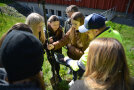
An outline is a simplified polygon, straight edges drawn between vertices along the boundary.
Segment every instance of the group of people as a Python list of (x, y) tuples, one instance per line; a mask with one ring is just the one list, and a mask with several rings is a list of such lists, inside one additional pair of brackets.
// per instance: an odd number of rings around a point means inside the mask
[[(134, 90), (134, 79), (130, 76), (125, 53), (124, 49), (122, 45), (122, 39), (118, 31), (113, 30), (112, 27), (107, 27), (105, 23), (106, 19), (104, 16), (95, 13), (91, 14), (86, 17), (79, 11), (77, 5), (71, 5), (66, 8), (66, 13), (69, 18), (65, 21), (64, 30), (60, 25), (60, 21), (58, 16), (54, 15), (50, 16), (47, 22), (47, 26), (48, 30), (44, 28), (45, 26), (43, 17), (37, 13), (32, 13), (26, 17), (26, 24), (20, 23), (16, 24), (9, 30), (4, 34), (0, 40), (0, 67), (1, 67), (0, 71), (0, 75), (2, 79), (0, 79), (0, 89), (10, 89), (19, 90), (17, 89), (45, 90), (45, 84), (43, 80), (42, 70), (42, 66), (44, 58), (44, 54), (46, 51), (48, 61), (49, 61), (52, 67), (53, 77), (54, 77), (55, 73), (58, 77), (59, 81), (63, 81), (59, 73), (60, 68), (60, 64), (64, 64), (72, 70), (73, 74), (73, 80), (69, 84), (71, 90), (113, 90)], [(65, 46), (67, 50), (67, 57), (62, 56), (62, 47)]]

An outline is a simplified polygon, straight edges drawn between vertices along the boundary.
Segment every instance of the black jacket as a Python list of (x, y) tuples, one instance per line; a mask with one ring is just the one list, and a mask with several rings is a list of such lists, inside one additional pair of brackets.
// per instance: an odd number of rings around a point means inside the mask
[(64, 33), (66, 34), (68, 32), (72, 25), (71, 24), (71, 19), (67, 19), (65, 22), (64, 27)]
[(20, 84), (16, 84), (18, 85), (0, 85), (0, 90), (40, 90), (42, 89), (36, 86), (37, 85), (29, 84), (24, 84), (26, 85)]

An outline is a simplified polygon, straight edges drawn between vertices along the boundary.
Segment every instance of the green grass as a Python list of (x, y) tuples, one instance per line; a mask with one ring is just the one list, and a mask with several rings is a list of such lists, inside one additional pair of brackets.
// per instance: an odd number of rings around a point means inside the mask
[[(130, 69), (130, 72), (131, 76), (134, 76), (134, 41), (133, 43), (134, 39), (134, 27), (132, 27), (125, 25), (114, 23), (110, 21), (108, 21), (107, 26), (110, 26), (114, 29), (120, 32), (121, 36), (122, 36), (123, 44), (125, 51), (127, 59), (127, 62)], [(133, 47), (133, 51), (132, 49)]]
[[(50, 80), (52, 76), (51, 67), (48, 60), (47, 59), (46, 53), (44, 56), (44, 61), (43, 65), (42, 69), (43, 67), (44, 80), (47, 85), (47, 86), (46, 90), (52, 90), (52, 86), (51, 85)], [(64, 87), (64, 90), (68, 90), (69, 86), (68, 88), (68, 83), (66, 83), (72, 79), (72, 75), (67, 75), (68, 68), (63, 65), (60, 65), (60, 74), (63, 80), (63, 81), (58, 84), (58, 89), (56, 90), (63, 90)], [(64, 49), (62, 50), (64, 55), (66, 55), (66, 49), (62, 48)]]
[(2, 3), (0, 3), (0, 7), (6, 6), (6, 4)]
[[(128, 26), (115, 23), (114, 23), (110, 21), (108, 21), (107, 24), (107, 26), (111, 26), (114, 29), (120, 32), (122, 36), (123, 40), (123, 46), (124, 46), (127, 58), (128, 65), (130, 69), (131, 76), (134, 76), (134, 50), (131, 49), (134, 48), (134, 27), (132, 27)], [(4, 14), (0, 14), (0, 39), (3, 33), (4, 33), (15, 24), (19, 22), (25, 22), (25, 18), (18, 18), (11, 16), (6, 15)], [(47, 86), (46, 90), (52, 90), (52, 89), (51, 85), (50, 80), (52, 76), (51, 67), (47, 59), (46, 55), (45, 53), (44, 57), (43, 70), (44, 76), (44, 80)], [(59, 85), (59, 86), (58, 90), (63, 90), (64, 87), (64, 90), (68, 90), (68, 86), (66, 85), (68, 85), (66, 81), (70, 81), (68, 80), (72, 79), (72, 75), (69, 75), (67, 74), (68, 68), (64, 67), (66, 66), (61, 65), (60, 74), (63, 80)], [(66, 57), (66, 52), (67, 52), (63, 47), (63, 53)], [(1, 2), (0, 5), (2, 5)]]
[(0, 37), (1, 37), (3, 33), (7, 32), (7, 30), (8, 30), (15, 24), (19, 22), (25, 23), (23, 22), (25, 22), (25, 18), (19, 18), (11, 16), (6, 15), (4, 14), (0, 14)]

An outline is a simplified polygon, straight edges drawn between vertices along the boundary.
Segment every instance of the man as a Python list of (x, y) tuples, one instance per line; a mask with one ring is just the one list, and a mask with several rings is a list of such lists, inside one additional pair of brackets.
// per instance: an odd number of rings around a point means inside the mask
[[(100, 38), (106, 37), (108, 38), (112, 38), (116, 39), (122, 43), (122, 40), (120, 34), (116, 31), (114, 30), (110, 27), (106, 27), (105, 23), (106, 19), (104, 16), (94, 13), (92, 14), (91, 14), (85, 18), (84, 23), (85, 24), (79, 27), (79, 32), (82, 33), (87, 33), (91, 39)], [(78, 61), (70, 59), (71, 58), (66, 58), (64, 59), (67, 63), (74, 71), (78, 72), (79, 75), (82, 76), (85, 70), (85, 68), (87, 61), (88, 51), (89, 49), (87, 48), (84, 53), (83, 55)]]
[(68, 19), (65, 21), (64, 30), (65, 35), (70, 28), (71, 26), (71, 20), (70, 19), (72, 15), (74, 12), (78, 12), (78, 7), (75, 5), (71, 5), (67, 7), (66, 10), (66, 12)]

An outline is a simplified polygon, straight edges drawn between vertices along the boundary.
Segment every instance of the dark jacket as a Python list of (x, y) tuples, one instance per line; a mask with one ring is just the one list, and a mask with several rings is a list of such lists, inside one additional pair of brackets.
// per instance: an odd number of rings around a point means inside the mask
[(64, 27), (64, 33), (66, 34), (68, 32), (72, 25), (71, 24), (71, 19), (67, 19), (65, 22)]
[[(49, 44), (53, 44), (52, 43), (57, 41), (61, 39), (63, 37), (63, 33), (61, 25), (58, 29), (59, 30), (57, 30), (54, 32), (49, 24), (48, 25), (48, 31), (45, 30), (45, 33), (47, 39), (49, 37), (48, 41), (49, 39)], [(62, 53), (62, 47), (56, 50), (54, 50), (54, 52), (61, 53)], [(45, 49), (47, 50), (47, 53), (49, 53), (49, 50)], [(46, 42), (47, 42), (47, 41), (46, 40)], [(45, 47), (46, 49), (46, 46)]]
[(11, 85), (13, 84), (9, 85), (0, 85), (0, 90), (42, 90), (42, 89), (33, 84), (24, 84), (26, 85), (22, 84)]

